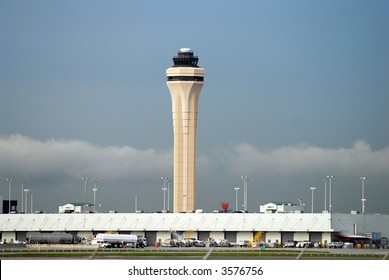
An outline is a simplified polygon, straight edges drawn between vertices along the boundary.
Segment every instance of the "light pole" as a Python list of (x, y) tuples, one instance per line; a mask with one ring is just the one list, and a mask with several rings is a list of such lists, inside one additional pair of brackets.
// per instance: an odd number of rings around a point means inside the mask
[(164, 193), (164, 204), (163, 202), (164, 206), (164, 212), (166, 212), (166, 208), (165, 206), (166, 206), (165, 202), (166, 198), (166, 194), (165, 193), (167, 189), (168, 191), (168, 210), (169, 208), (169, 188), (170, 187), (166, 188), (166, 183), (168, 183), (168, 187), (170, 185), (169, 182), (169, 178), (164, 176), (161, 177), (161, 178), (163, 181), (163, 187), (162, 189)]
[(314, 190), (317, 188), (313, 186), (314, 187), (310, 187), (310, 189), (312, 192), (311, 208), (311, 213), (313, 213), (314, 198)]
[(93, 202), (94, 209), (94, 213), (96, 213), (96, 198), (97, 184), (99, 182), (95, 181), (94, 182), (94, 188), (92, 189), (94, 193), (94, 204)]
[(235, 187), (234, 189), (236, 193), (236, 211), (238, 211), (238, 192), (240, 188), (239, 187)]
[(25, 195), (25, 210), (24, 208), (26, 215), (27, 213), (28, 209), (27, 205), (28, 207), (28, 193), (29, 189), (24, 189)]
[(87, 191), (86, 187), (87, 181), (88, 180), (90, 179), (87, 177), (82, 177), (82, 180), (84, 180), (84, 187), (83, 200), (83, 204), (84, 210), (85, 212), (86, 202)]
[(33, 212), (33, 201), (34, 191), (31, 191), (31, 215)]
[(324, 211), (327, 212), (327, 178), (325, 178), (323, 179), (324, 183), (324, 189), (325, 187), (324, 194), (324, 204), (325, 208), (324, 206)]
[(364, 215), (365, 211), (365, 200), (366, 202), (365, 195), (365, 189), (364, 191), (365, 185), (365, 180), (368, 178), (364, 177), (360, 177), (360, 178), (362, 181), (362, 196), (361, 200), (362, 204), (362, 215)]
[(23, 205), (24, 207), (24, 200), (23, 202), (24, 198), (24, 184), (25, 184), (22, 180), (20, 183), (22, 187), (22, 193), (21, 208), (21, 213), (24, 213)]
[(170, 184), (171, 180), (168, 178), (167, 182), (168, 184), (167, 196), (168, 194), (167, 201), (167, 211), (170, 212)]
[(135, 208), (134, 206), (135, 210), (135, 214), (137, 211), (137, 195), (138, 194), (134, 193), (134, 202)]
[(13, 179), (14, 178), (7, 178), (6, 180), (8, 181), (9, 189), (9, 210), (8, 214), (12, 213), (11, 212), (11, 183)]
[(167, 188), (165, 187), (162, 188), (163, 194), (163, 213), (166, 213), (166, 192)]
[(331, 175), (328, 175), (327, 177), (329, 181), (329, 212), (332, 213), (332, 178), (335, 176)]
[(249, 181), (247, 176), (241, 176), (242, 180), (243, 178), (244, 186), (244, 211), (247, 212), (248, 207), (247, 203), (248, 205), (247, 198), (247, 185), (248, 181)]

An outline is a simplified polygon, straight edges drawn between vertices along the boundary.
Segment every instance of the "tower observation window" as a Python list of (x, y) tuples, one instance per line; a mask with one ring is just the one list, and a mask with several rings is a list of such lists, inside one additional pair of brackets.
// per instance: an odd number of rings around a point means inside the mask
[(191, 55), (183, 55), (179, 54), (179, 55), (173, 58), (174, 66), (175, 67), (180, 67), (184, 66), (189, 67), (199, 67), (197, 66), (198, 62), (198, 57)]
[(186, 48), (181, 48), (177, 55), (173, 57), (173, 61), (174, 63), (173, 67), (198, 67), (198, 62), (199, 58), (193, 54), (195, 53), (190, 49)]
[(173, 59), (174, 63), (174, 66), (184, 66), (193, 67), (197, 67), (198, 59), (197, 60), (193, 58), (186, 58), (188, 59), (182, 58), (175, 58)]
[(198, 81), (202, 82), (204, 81), (204, 77), (200, 76), (169, 76), (168, 78), (167, 76), (167, 81)]

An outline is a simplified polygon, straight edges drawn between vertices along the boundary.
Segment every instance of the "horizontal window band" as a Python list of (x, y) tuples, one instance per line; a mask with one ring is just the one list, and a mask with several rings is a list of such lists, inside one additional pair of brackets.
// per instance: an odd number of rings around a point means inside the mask
[(168, 76), (167, 79), (167, 81), (204, 81), (204, 77), (200, 76)]

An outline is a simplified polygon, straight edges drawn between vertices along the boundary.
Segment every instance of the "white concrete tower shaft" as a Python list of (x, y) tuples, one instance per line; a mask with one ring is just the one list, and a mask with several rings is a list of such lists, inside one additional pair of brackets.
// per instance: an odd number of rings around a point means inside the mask
[(197, 66), (198, 58), (193, 55), (193, 51), (185, 48), (180, 50), (177, 56), (173, 57), (174, 65), (166, 70), (167, 80), (167, 85), (170, 91), (172, 102), (173, 132), (174, 132), (174, 212), (188, 212), (196, 209), (196, 133), (197, 123), (198, 101), (200, 93), (204, 83), (204, 78), (205, 70)]

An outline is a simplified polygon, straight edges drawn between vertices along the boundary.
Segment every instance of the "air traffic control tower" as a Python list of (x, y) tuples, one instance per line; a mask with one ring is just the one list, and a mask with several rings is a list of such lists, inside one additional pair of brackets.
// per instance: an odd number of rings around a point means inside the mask
[(172, 102), (172, 109), (174, 140), (174, 212), (190, 212), (196, 210), (196, 133), (197, 123), (198, 101), (200, 93), (204, 83), (204, 78), (205, 70), (197, 65), (198, 59), (190, 48), (182, 48), (173, 59), (174, 65), (166, 70), (167, 80), (167, 85), (170, 91)]

